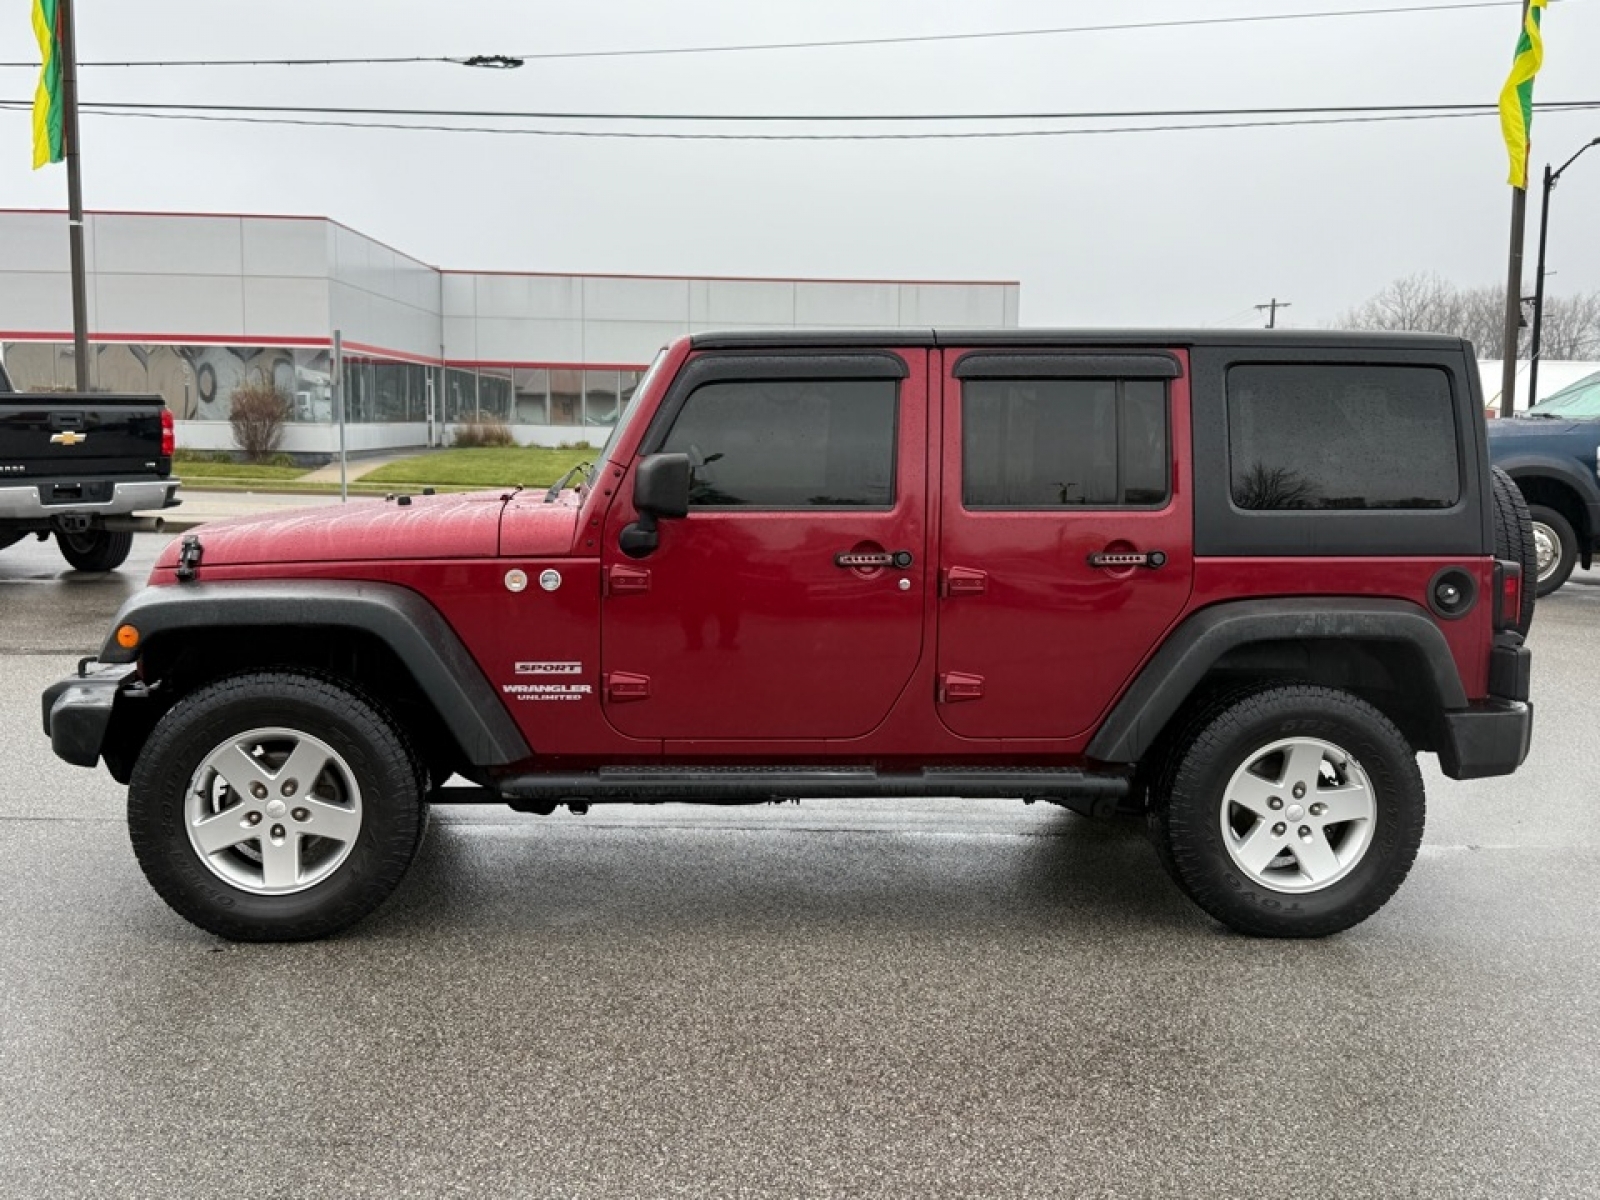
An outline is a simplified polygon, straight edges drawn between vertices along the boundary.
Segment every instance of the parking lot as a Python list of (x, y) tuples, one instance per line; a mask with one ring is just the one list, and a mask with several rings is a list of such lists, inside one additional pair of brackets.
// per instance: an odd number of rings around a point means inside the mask
[(1425, 763), (1432, 807), (1425, 849), (1398, 897), (1366, 925), (1323, 942), (1256, 942), (1223, 932), (1170, 885), (1137, 827), (1006, 802), (817, 802), (757, 809), (619, 808), (542, 818), (475, 806), (436, 813), (423, 853), (392, 903), (347, 935), (314, 945), (234, 946), (198, 932), (167, 910), (138, 873), (121, 820), (122, 790), (106, 775), (55, 760), (40, 729), (38, 692), (97, 647), (120, 600), (139, 585), (165, 538), (140, 534), (126, 569), (105, 577), (68, 573), (52, 546), (17, 544), (0, 561), (0, 1197), (603, 1196), (1595, 1196), (1600, 1160), (1599, 817), (1591, 800), (1600, 750), (1591, 666), (1600, 648), (1600, 573), (1580, 572), (1535, 617), (1535, 750), (1513, 778), (1453, 784)]

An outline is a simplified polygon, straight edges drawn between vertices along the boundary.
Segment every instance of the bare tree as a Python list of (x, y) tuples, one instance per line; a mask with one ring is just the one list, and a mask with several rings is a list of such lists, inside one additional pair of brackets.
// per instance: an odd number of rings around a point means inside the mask
[(1541, 360), (1592, 360), (1600, 357), (1600, 291), (1572, 296), (1546, 297), (1541, 332)]
[[(1396, 279), (1368, 300), (1333, 321), (1336, 328), (1434, 332), (1469, 338), (1481, 358), (1494, 359), (1504, 357), (1504, 291), (1495, 285), (1461, 289), (1429, 272)], [(1542, 360), (1582, 359), (1600, 355), (1600, 291), (1570, 296), (1546, 296), (1541, 337)], [(1517, 353), (1524, 356), (1529, 350), (1530, 329), (1521, 330)]]

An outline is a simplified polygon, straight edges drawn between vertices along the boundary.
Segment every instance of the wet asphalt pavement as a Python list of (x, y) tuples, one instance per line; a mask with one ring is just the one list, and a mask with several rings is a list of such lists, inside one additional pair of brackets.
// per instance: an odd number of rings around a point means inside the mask
[(608, 1196), (1575, 1197), (1600, 1195), (1600, 845), (1593, 779), (1600, 752), (1592, 665), (1600, 645), (1600, 573), (1583, 575), (1540, 606), (1534, 630), (1536, 739), (1530, 763), (1511, 779), (1453, 784), (1428, 763), (1429, 838), (1407, 884), (1378, 916), (1348, 934), (1309, 944), (1253, 941), (1226, 933), (1179, 896), (1136, 828), (1008, 802), (832, 802), (759, 809), (623, 808), (541, 818), (478, 807), (441, 811), (400, 894), (348, 935), (314, 945), (246, 947), (216, 941), (171, 914), (145, 885), (127, 844), (117, 784), (54, 759), (40, 729), (38, 692), (97, 646), (120, 599), (139, 584), (165, 538), (140, 535), (129, 567), (111, 576), (80, 576), (32, 541), (0, 552), (0, 1089), (0, 1197)]

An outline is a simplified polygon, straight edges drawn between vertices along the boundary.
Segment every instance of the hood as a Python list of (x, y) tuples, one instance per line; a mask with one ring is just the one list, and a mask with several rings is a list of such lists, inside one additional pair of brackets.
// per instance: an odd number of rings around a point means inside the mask
[[(205, 566), (258, 564), (495, 557), (498, 553), (500, 516), (506, 502), (504, 492), (482, 492), (458, 495), (414, 496), (409, 504), (375, 498), (291, 510), (287, 512), (209, 523), (197, 529)], [(166, 547), (156, 565), (157, 569), (176, 567), (181, 538)]]
[(517, 493), (507, 502), (500, 530), (500, 552), (502, 556), (522, 558), (564, 556), (572, 552), (581, 498), (577, 490), (566, 491), (550, 503), (545, 503), (543, 489), (529, 489)]
[(1545, 418), (1511, 417), (1492, 420), (1486, 423), (1491, 441), (1512, 438), (1535, 437), (1566, 434), (1581, 429), (1600, 429), (1600, 423), (1593, 420), (1576, 420), (1564, 418)]

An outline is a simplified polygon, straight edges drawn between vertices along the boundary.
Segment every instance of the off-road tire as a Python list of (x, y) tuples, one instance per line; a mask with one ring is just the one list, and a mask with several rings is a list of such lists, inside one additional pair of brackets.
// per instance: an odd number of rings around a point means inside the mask
[[(1422, 840), (1426, 797), (1414, 754), (1396, 726), (1370, 704), (1346, 692), (1309, 684), (1271, 684), (1225, 697), (1198, 714), (1176, 741), (1152, 799), (1151, 826), (1162, 860), (1182, 890), (1204, 910), (1238, 932), (1265, 937), (1320, 937), (1346, 930), (1371, 916), (1390, 899), (1409, 871)], [(1235, 774), (1273, 743), (1297, 737), (1329, 743), (1355, 758), (1370, 785), (1376, 811), (1364, 850), (1343, 875), (1317, 890), (1290, 893), (1274, 890), (1243, 870), (1224, 844), (1223, 823), (1227, 789)]]
[(56, 532), (56, 538), (60, 552), (69, 564), (78, 571), (101, 572), (114, 570), (123, 564), (131, 551), (133, 536), (132, 532), (110, 532), (102, 529), (78, 533)]
[[(180, 700), (158, 723), (135, 764), (128, 795), (129, 832), (135, 854), (151, 885), (175, 911), (202, 929), (235, 941), (270, 942), (315, 939), (343, 930), (369, 914), (393, 893), (417, 852), (427, 825), (421, 786), (425, 771), (403, 732), (373, 700), (340, 681), (306, 672), (260, 672), (232, 676), (203, 687)], [(257, 894), (219, 877), (193, 846), (186, 824), (186, 803), (191, 783), (207, 756), (244, 732), (269, 727), (303, 732), (332, 748), (360, 789), (361, 822), (347, 855), (330, 874), (304, 890), (275, 895)]]
[(1547, 535), (1555, 540), (1558, 550), (1554, 567), (1546, 577), (1539, 579), (1535, 559), (1534, 590), (1539, 598), (1557, 590), (1566, 583), (1575, 566), (1578, 549), (1576, 535), (1566, 517), (1556, 510), (1538, 505), (1530, 505), (1528, 510), (1533, 523), (1544, 527)]
[(1513, 627), (1518, 633), (1527, 634), (1533, 618), (1537, 588), (1537, 548), (1533, 533), (1532, 519), (1526, 501), (1510, 476), (1499, 467), (1491, 467), (1495, 552), (1497, 559), (1519, 563), (1522, 571), (1521, 605)]

